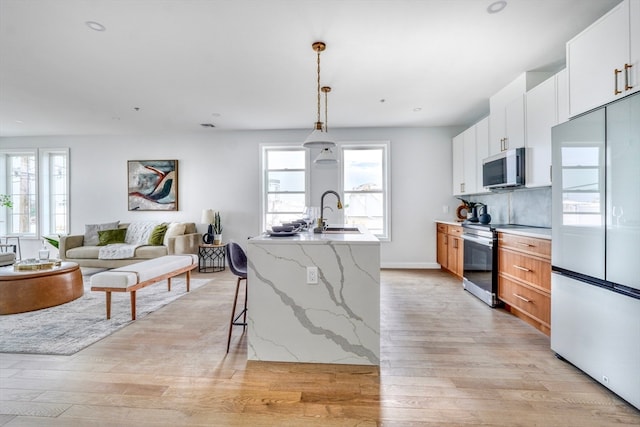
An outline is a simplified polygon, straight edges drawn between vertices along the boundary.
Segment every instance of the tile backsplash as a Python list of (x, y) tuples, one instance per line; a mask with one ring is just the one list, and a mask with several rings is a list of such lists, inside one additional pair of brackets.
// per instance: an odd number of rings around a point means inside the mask
[(488, 206), (488, 212), (492, 216), (491, 223), (502, 224), (510, 223), (542, 227), (551, 227), (551, 187), (542, 187), (530, 189), (526, 188), (517, 190), (472, 196), (469, 199), (476, 202), (480, 202)]

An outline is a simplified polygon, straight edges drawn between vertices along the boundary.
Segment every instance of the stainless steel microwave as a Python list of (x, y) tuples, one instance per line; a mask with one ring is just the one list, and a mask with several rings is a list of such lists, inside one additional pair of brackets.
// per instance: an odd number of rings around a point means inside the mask
[(517, 187), (525, 185), (525, 148), (517, 148), (502, 152), (498, 154), (483, 160), (483, 187), (491, 189), (496, 189)]

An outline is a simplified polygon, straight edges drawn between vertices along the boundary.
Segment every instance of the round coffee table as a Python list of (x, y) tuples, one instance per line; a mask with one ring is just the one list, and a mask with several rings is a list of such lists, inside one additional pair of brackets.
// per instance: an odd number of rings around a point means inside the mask
[(81, 272), (77, 263), (69, 262), (62, 262), (60, 266), (48, 270), (30, 271), (14, 271), (14, 266), (0, 267), (0, 315), (11, 314), (37, 310), (63, 304), (81, 297), (84, 292), (83, 282)]

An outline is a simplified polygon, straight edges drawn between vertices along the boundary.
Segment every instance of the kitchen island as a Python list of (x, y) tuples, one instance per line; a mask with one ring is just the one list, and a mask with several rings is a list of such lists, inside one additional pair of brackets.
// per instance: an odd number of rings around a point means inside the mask
[[(378, 238), (361, 228), (358, 233), (323, 233), (303, 232), (287, 237), (260, 236), (249, 239), (247, 247), (248, 267), (248, 360), (345, 364), (380, 365), (380, 250)], [(313, 267), (317, 267), (317, 274), (313, 274)], [(312, 271), (308, 275), (308, 266)]]

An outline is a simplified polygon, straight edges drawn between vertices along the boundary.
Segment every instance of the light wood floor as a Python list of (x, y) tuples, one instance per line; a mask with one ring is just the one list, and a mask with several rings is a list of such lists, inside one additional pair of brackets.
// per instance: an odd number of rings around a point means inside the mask
[[(227, 327), (235, 279), (229, 272), (195, 275), (216, 280), (74, 355), (56, 356), (0, 354), (0, 425), (13, 426), (371, 426), (585, 426), (640, 425), (640, 412), (570, 365), (554, 357), (549, 348), (549, 339), (531, 326), (501, 310), (491, 309), (461, 289), (459, 282), (440, 271), (388, 270), (382, 271), (382, 360), (380, 368), (352, 366), (246, 362), (246, 341), (236, 327), (229, 356), (225, 354)], [(160, 286), (140, 291), (160, 291)]]

